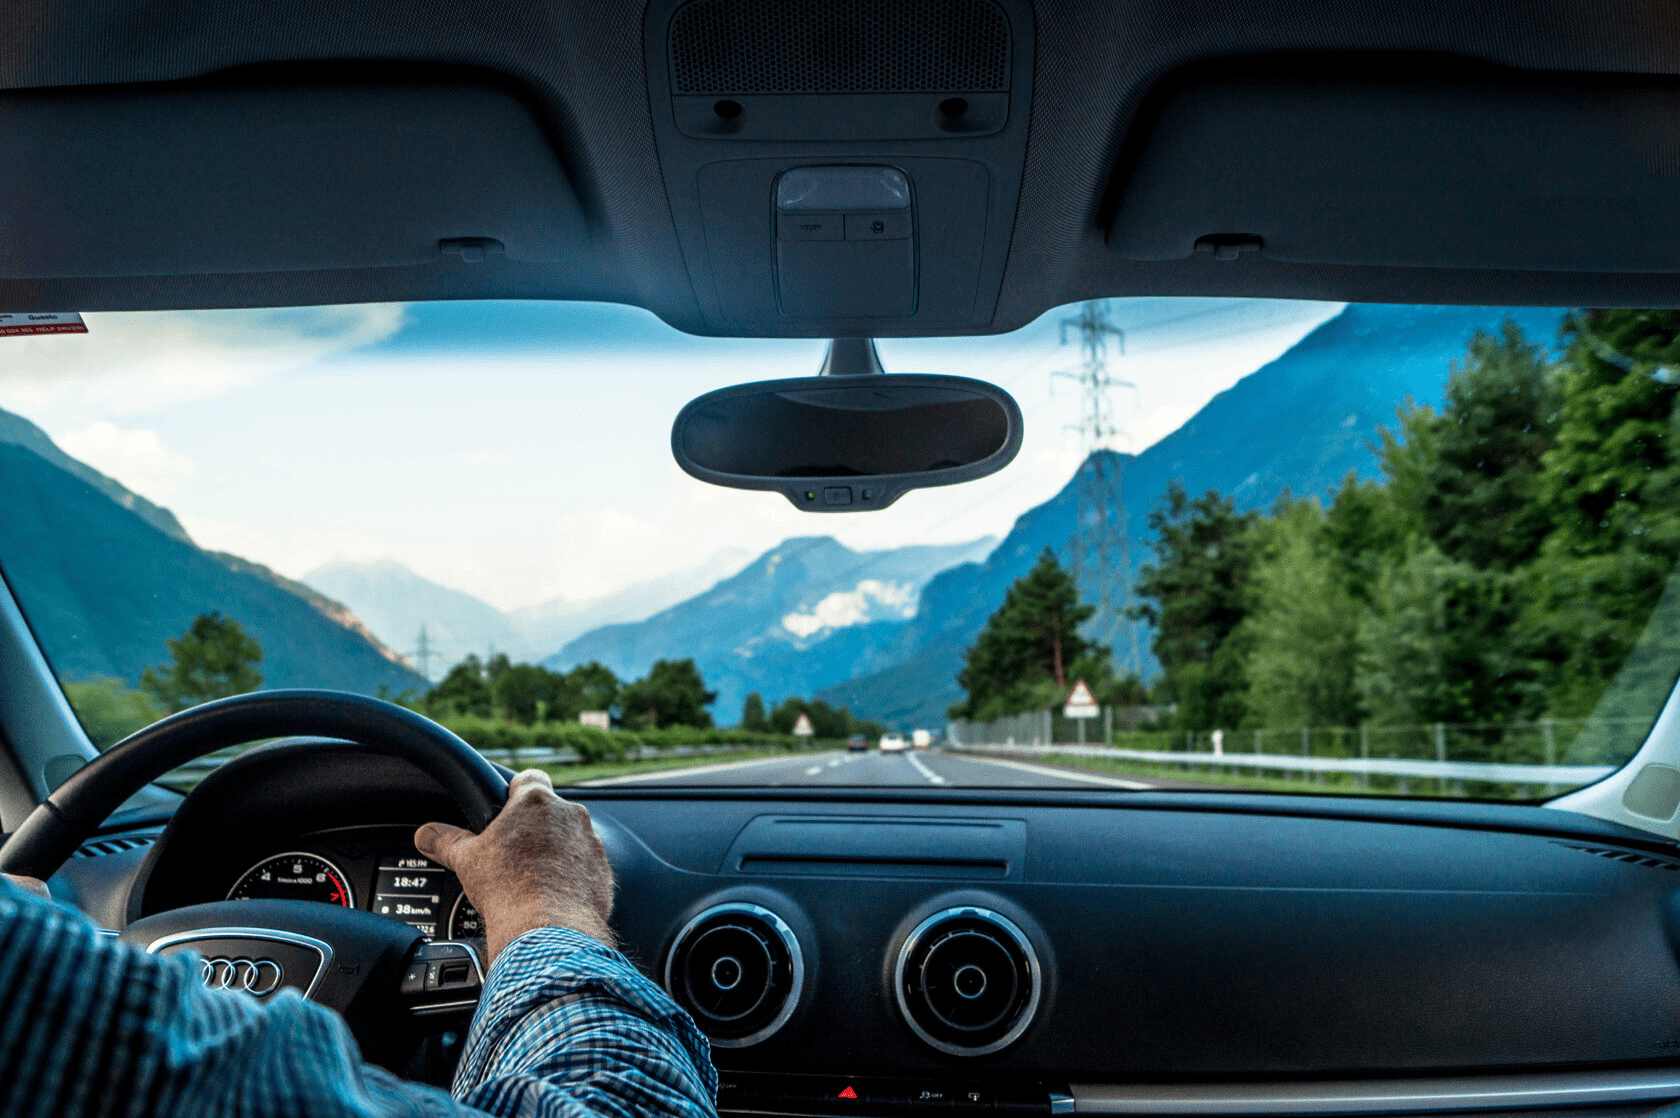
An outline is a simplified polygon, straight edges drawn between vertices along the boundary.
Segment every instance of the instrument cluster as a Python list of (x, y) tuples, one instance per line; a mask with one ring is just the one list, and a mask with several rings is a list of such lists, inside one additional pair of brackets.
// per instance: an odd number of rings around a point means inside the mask
[(430, 939), (470, 940), (484, 937), (483, 921), (451, 871), (409, 849), (370, 848), (367, 840), (339, 833), (308, 844), (309, 849), (295, 849), (264, 856), (239, 875), (225, 894), (227, 900), (268, 899), (302, 900), (362, 909), (404, 921)]

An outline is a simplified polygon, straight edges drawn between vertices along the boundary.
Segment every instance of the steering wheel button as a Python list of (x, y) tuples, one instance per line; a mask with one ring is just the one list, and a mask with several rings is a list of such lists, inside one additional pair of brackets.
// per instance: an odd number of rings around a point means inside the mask
[(427, 966), (422, 963), (412, 964), (406, 968), (400, 987), (400, 992), (405, 995), (418, 994), (425, 990)]

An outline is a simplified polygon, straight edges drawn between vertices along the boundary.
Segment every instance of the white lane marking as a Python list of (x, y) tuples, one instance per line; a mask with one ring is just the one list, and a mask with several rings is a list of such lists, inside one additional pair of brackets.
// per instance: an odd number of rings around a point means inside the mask
[(914, 754), (906, 752), (905, 756), (913, 767), (917, 769), (930, 783), (937, 785), (946, 783), (945, 778), (935, 773), (923, 763), (921, 759)]
[(1090, 774), (1050, 767), (988, 757), (984, 758), (967, 756), (957, 757), (952, 754), (952, 758), (976, 763), (996, 765), (1015, 769), (1042, 776), (1055, 777), (1138, 790), (1151, 790), (1157, 786), (1152, 784)]
[(839, 767), (840, 765), (844, 763), (844, 758), (836, 758), (829, 761), (828, 766), (830, 769)]
[(818, 775), (823, 771), (823, 767), (820, 765), (810, 767), (805, 770), (805, 775)]
[(791, 761), (797, 763), (797, 758), (781, 756), (712, 765), (700, 765), (647, 774), (635, 774), (577, 782), (574, 787), (590, 787), (686, 777), (697, 773), (718, 772), (769, 764), (786, 764)]

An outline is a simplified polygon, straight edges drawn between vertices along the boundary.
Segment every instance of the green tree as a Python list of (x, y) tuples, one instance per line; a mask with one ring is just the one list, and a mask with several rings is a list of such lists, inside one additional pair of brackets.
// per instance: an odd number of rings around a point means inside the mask
[(801, 713), (807, 715), (811, 720), (814, 736), (821, 740), (840, 740), (855, 734), (876, 737), (885, 732), (881, 723), (857, 719), (846, 707), (836, 708), (821, 700), (809, 700), (799, 697), (791, 697), (778, 704), (768, 717), (766, 728), (783, 734), (792, 733)]
[(436, 717), (458, 714), (490, 717), (493, 707), (493, 696), (490, 684), (485, 677), (484, 665), (475, 654), (470, 654), (452, 668), (427, 694), (423, 702), (426, 712)]
[(610, 711), (618, 704), (621, 682), (610, 669), (595, 660), (575, 667), (566, 674), (566, 705), (563, 711), (551, 711), (550, 717), (571, 720), (583, 711)]
[(769, 728), (763, 697), (755, 690), (747, 695), (744, 702), (740, 722), (740, 728), (749, 731), (763, 731)]
[(1354, 667), (1359, 614), (1326, 528), (1326, 518), (1316, 501), (1302, 500), (1283, 506), (1260, 527), (1261, 553), (1250, 582), (1255, 606), (1243, 622), (1249, 659), (1245, 667), (1247, 709), (1255, 722), (1264, 727), (1347, 726), (1358, 722), (1361, 714)]
[(1141, 602), (1132, 615), (1152, 623), (1156, 632), (1152, 646), (1163, 668), (1160, 690), (1167, 701), (1177, 703), (1179, 724), (1197, 728), (1238, 726), (1246, 714), (1243, 640), (1239, 630), (1251, 607), (1249, 586), (1258, 554), (1257, 512), (1237, 513), (1233, 501), (1211, 490), (1192, 500), (1179, 482), (1172, 482), (1148, 518), (1155, 561), (1141, 567), (1135, 590)]
[(706, 690), (703, 678), (692, 659), (660, 660), (653, 665), (647, 676), (626, 686), (621, 693), (622, 720), (626, 725), (649, 728), (678, 725), (706, 728), (712, 726), (712, 717), (704, 708), (717, 700), (716, 692)]
[(958, 680), (968, 698), (952, 710), (962, 717), (985, 719), (1055, 704), (1069, 686), (1068, 667), (1092, 651), (1092, 645), (1078, 634), (1078, 628), (1095, 613), (1095, 607), (1080, 602), (1076, 582), (1047, 547), (1031, 570), (1012, 584), (1002, 603), (967, 652)]
[(1522, 574), (1475, 567), (1446, 557), (1431, 541), (1419, 541), (1404, 563), (1384, 573), (1371, 610), (1362, 621), (1357, 638), (1358, 686), (1363, 703), (1377, 723), (1411, 725), (1435, 722), (1496, 722), (1521, 717), (1532, 705), (1536, 689), (1529, 659), (1512, 635), (1523, 607)]
[(1636, 643), (1680, 558), (1680, 433), (1675, 429), (1680, 392), (1680, 311), (1614, 310), (1573, 316), (1566, 325), (1567, 359), (1562, 378), (1562, 408), (1555, 444), (1544, 456), (1538, 500), (1553, 529), (1530, 572), (1527, 632), (1546, 668), (1551, 712), (1565, 717), (1587, 714)]
[[(1066, 674), (1070, 687), (1073, 681), (1084, 679), (1100, 705), (1119, 706), (1135, 706), (1149, 703), (1148, 690), (1137, 674), (1131, 673), (1123, 677), (1116, 674), (1110, 649), (1099, 647), (1088, 647), (1086, 653), (1072, 663)], [(1048, 704), (1052, 706), (1065, 700), (1066, 694), (1052, 694)]]
[(1408, 544), (1422, 528), (1414, 510), (1401, 508), (1390, 488), (1374, 481), (1362, 481), (1350, 470), (1326, 511), (1322, 528), (1325, 545), (1346, 590), (1361, 608), (1370, 603), (1383, 570), (1404, 560)]
[(260, 644), (235, 621), (216, 612), (196, 616), (183, 636), (165, 641), (173, 659), (169, 665), (146, 668), (142, 674), (141, 689), (172, 713), (212, 700), (250, 692), (260, 688), (264, 678), (258, 666), (264, 658)]
[(536, 665), (521, 663), (509, 665), (496, 676), (491, 686), (495, 704), (509, 720), (527, 725), (546, 720), (555, 720), (566, 717), (569, 695), (566, 676)]
[(1542, 460), (1558, 435), (1561, 402), (1560, 379), (1543, 345), (1529, 342), (1509, 319), (1497, 337), (1480, 331), (1471, 338), (1466, 357), (1452, 364), (1440, 413), (1429, 407), (1407, 408), (1399, 412), (1400, 434), (1383, 431), (1380, 459), (1395, 504), (1413, 512), (1422, 530), (1447, 558), (1477, 567), (1511, 570), (1533, 559), (1553, 525), (1538, 500)]
[(119, 678), (101, 677), (85, 681), (67, 682), (62, 685), (65, 695), (91, 741), (102, 751), (130, 734), (156, 721), (165, 714), (144, 691), (131, 689)]

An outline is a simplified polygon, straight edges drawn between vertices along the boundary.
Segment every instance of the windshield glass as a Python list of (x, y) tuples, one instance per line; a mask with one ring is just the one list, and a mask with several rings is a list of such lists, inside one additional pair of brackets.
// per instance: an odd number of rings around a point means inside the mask
[[(880, 341), (887, 371), (978, 376), (1015, 394), (1026, 420), (1020, 457), (997, 475), (970, 484), (912, 492), (883, 512), (811, 516), (776, 494), (712, 488), (682, 473), (669, 452), (671, 419), (688, 399), (732, 383), (816, 374), (825, 343), (691, 338), (634, 309), (594, 304), (465, 303), (86, 316), (87, 332), (0, 338), (0, 568), (89, 735), (101, 748), (170, 711), (257, 688), (324, 686), (382, 696), (429, 714), (498, 761), (546, 766), (559, 781), (1210, 789), (1526, 799), (1598, 781), (1637, 751), (1680, 672), (1680, 432), (1680, 312), (1141, 299), (1069, 306), (1003, 337)], [(216, 757), (175, 775), (190, 784)]]

